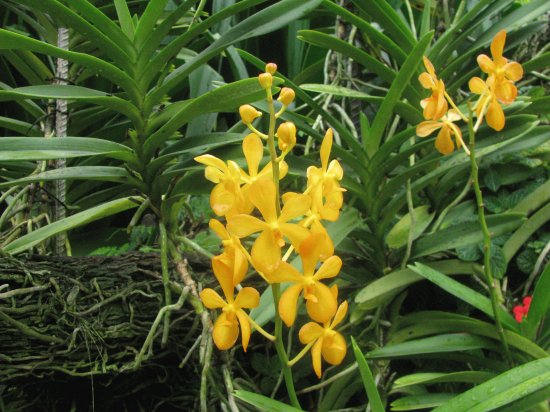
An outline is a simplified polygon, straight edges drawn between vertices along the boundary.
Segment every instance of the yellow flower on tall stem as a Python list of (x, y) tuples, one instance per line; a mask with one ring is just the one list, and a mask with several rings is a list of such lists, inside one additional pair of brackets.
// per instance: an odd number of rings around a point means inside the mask
[(257, 270), (267, 275), (272, 272), (278, 267), (281, 260), (281, 248), (286, 245), (285, 238), (289, 239), (292, 244), (296, 247), (309, 235), (309, 231), (305, 228), (296, 224), (288, 222), (306, 213), (309, 209), (311, 201), (310, 197), (306, 195), (300, 195), (290, 200), (283, 206), (280, 216), (277, 216), (275, 202), (277, 201), (275, 183), (268, 179), (261, 179), (252, 183), (248, 192), (249, 199), (260, 212), (264, 220), (245, 214), (240, 214), (228, 218), (228, 230), (240, 238), (259, 232), (261, 233), (255, 241), (251, 253), (252, 261)]
[[(339, 365), (343, 360), (347, 351), (346, 343), (344, 337), (338, 332), (334, 330), (342, 321), (345, 317), (347, 313), (348, 307), (347, 301), (344, 301), (338, 308), (333, 318), (332, 322), (324, 322), (323, 326), (313, 322), (309, 322), (302, 327), (299, 332), (299, 338), (301, 343), (307, 345), (305, 349), (311, 347), (312, 364), (317, 377), (321, 379), (322, 369), (322, 358), (331, 365)], [(336, 300), (337, 290), (334, 286), (333, 290)]]
[(424, 88), (432, 91), (431, 96), (421, 101), (423, 109), (423, 115), (426, 120), (437, 120), (444, 116), (448, 109), (448, 105), (445, 96), (446, 95), (444, 82), (437, 78), (434, 67), (430, 60), (425, 56), (423, 56), (424, 65), (427, 71), (420, 74), (419, 81)]
[(249, 287), (242, 288), (234, 299), (233, 273), (230, 268), (217, 257), (212, 259), (212, 265), (214, 273), (222, 289), (226, 299), (225, 300), (213, 289), (207, 288), (201, 291), (200, 297), (204, 305), (210, 309), (221, 309), (222, 313), (218, 317), (213, 328), (213, 340), (219, 350), (226, 350), (232, 347), (235, 343), (239, 335), (239, 325), (241, 333), (243, 349), (246, 352), (251, 332), (251, 319), (243, 309), (248, 309), (258, 307), (260, 297), (259, 293), (256, 289)]
[(478, 119), (474, 128), (476, 131), (485, 117), (488, 124), (494, 130), (499, 131), (503, 129), (505, 125), (505, 116), (502, 108), (493, 89), (479, 77), (475, 77), (469, 80), (470, 91), (475, 94), (479, 94), (480, 98), (474, 107)]
[(232, 273), (233, 285), (235, 286), (241, 282), (244, 278), (248, 269), (248, 260), (238, 237), (229, 233), (223, 224), (219, 221), (215, 219), (211, 219), (209, 222), (209, 226), (221, 240), (224, 248), (224, 251), (220, 258), (228, 267), (232, 269)]
[(435, 145), (436, 149), (441, 153), (445, 155), (453, 152), (455, 148), (455, 145), (451, 136), (455, 137), (457, 149), (464, 147), (465, 151), (469, 154), (468, 150), (462, 139), (462, 135), (461, 131), (453, 122), (460, 120), (460, 115), (453, 110), (450, 110), (447, 114), (437, 121), (432, 120), (424, 121), (417, 125), (416, 134), (421, 137), (425, 137), (431, 134), (436, 130), (440, 130), (436, 138)]
[(337, 256), (332, 256), (326, 259), (316, 272), (316, 268), (320, 260), (321, 252), (325, 249), (326, 235), (321, 233), (311, 235), (301, 243), (298, 249), (302, 262), (303, 269), (302, 273), (287, 262), (282, 262), (276, 271), (266, 277), (273, 283), (289, 282), (294, 283), (283, 292), (278, 307), (281, 318), (289, 328), (294, 322), (296, 318), (298, 297), (303, 293), (308, 314), (312, 319), (318, 322), (327, 322), (334, 314), (337, 307), (337, 302), (330, 289), (320, 280), (332, 278), (338, 275), (342, 265), (341, 259)]

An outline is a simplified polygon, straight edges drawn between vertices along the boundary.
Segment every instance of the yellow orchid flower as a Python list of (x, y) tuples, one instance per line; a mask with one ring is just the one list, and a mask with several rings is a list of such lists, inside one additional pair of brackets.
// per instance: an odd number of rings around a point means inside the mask
[(276, 212), (276, 190), (274, 182), (268, 179), (260, 179), (251, 184), (248, 193), (249, 200), (260, 212), (264, 220), (245, 214), (240, 214), (228, 218), (228, 230), (240, 238), (245, 237), (257, 232), (261, 232), (255, 241), (251, 253), (252, 261), (257, 270), (266, 275), (273, 272), (279, 265), (281, 258), (281, 249), (285, 244), (284, 237), (288, 238), (293, 245), (298, 246), (309, 234), (309, 230), (297, 224), (287, 222), (305, 214), (309, 209), (311, 201), (310, 197), (306, 195), (297, 196), (288, 201), (283, 207), (279, 217)]
[[(311, 347), (312, 362), (313, 368), (318, 378), (321, 378), (322, 370), (322, 358), (331, 365), (337, 365), (342, 362), (346, 354), (347, 349), (344, 337), (338, 332), (334, 330), (337, 325), (340, 324), (347, 314), (348, 306), (347, 301), (344, 301), (338, 308), (333, 318), (332, 322), (324, 322), (323, 326), (313, 322), (309, 322), (302, 327), (299, 332), (300, 343), (308, 345), (306, 348)], [(337, 291), (336, 286), (332, 290), (336, 299)]]
[(290, 282), (294, 283), (284, 291), (279, 301), (278, 309), (282, 320), (290, 327), (294, 322), (296, 318), (298, 298), (303, 291), (307, 312), (312, 319), (318, 322), (326, 322), (333, 316), (337, 308), (337, 302), (329, 288), (319, 281), (337, 276), (342, 266), (342, 260), (337, 256), (332, 256), (326, 259), (317, 271), (315, 270), (326, 241), (326, 235), (321, 233), (311, 235), (301, 243), (298, 249), (302, 262), (303, 274), (287, 262), (281, 262), (276, 271), (267, 277), (273, 283)]
[(453, 110), (450, 110), (447, 114), (437, 121), (432, 120), (424, 121), (417, 125), (416, 134), (421, 137), (425, 137), (431, 134), (436, 130), (440, 129), (440, 130), (436, 138), (435, 145), (436, 149), (443, 155), (449, 154), (453, 152), (455, 148), (451, 135), (455, 136), (457, 149), (460, 149), (464, 144), (461, 131), (453, 122), (461, 119), (460, 115)]
[[(248, 173), (241, 169), (240, 170), (242, 182), (246, 183), (243, 187), (245, 194), (248, 189), (248, 185), (259, 179), (268, 178), (272, 178), (272, 165), (269, 161), (260, 172), (259, 170), (259, 166), (263, 157), (264, 148), (261, 138), (255, 133), (251, 133), (245, 137), (242, 144), (242, 148), (247, 164)], [(288, 171), (288, 166), (286, 162), (282, 161), (279, 164), (279, 179), (283, 179), (286, 175)]]
[(505, 117), (504, 112), (493, 89), (479, 77), (475, 77), (469, 80), (469, 87), (471, 92), (481, 96), (475, 106), (476, 114), (478, 118), (475, 129), (477, 130), (478, 125), (479, 125), (484, 117), (485, 117), (489, 126), (494, 130), (499, 131), (503, 129), (505, 125)]
[(227, 164), (220, 159), (212, 155), (206, 154), (194, 158), (195, 161), (206, 165), (205, 174), (206, 179), (216, 184), (211, 193), (210, 198), (210, 205), (215, 214), (219, 216), (228, 216), (240, 213), (244, 213), (250, 209), (249, 203), (240, 189), (241, 179), (240, 167), (233, 161), (228, 161)]
[(218, 317), (213, 328), (213, 340), (219, 350), (226, 350), (232, 347), (235, 343), (239, 334), (239, 325), (241, 332), (243, 349), (246, 352), (251, 332), (251, 322), (249, 317), (243, 309), (244, 308), (250, 309), (258, 306), (260, 297), (259, 293), (256, 289), (249, 287), (245, 287), (240, 290), (234, 299), (233, 275), (231, 270), (220, 258), (216, 257), (212, 259), (212, 265), (214, 273), (222, 289), (226, 299), (224, 300), (215, 290), (208, 288), (203, 289), (200, 293), (200, 298), (206, 308), (213, 309), (222, 309), (222, 313)]
[(432, 96), (422, 100), (421, 104), (423, 108), (423, 115), (426, 120), (437, 120), (444, 116), (448, 109), (448, 104), (445, 97), (445, 85), (443, 81), (437, 78), (434, 66), (426, 56), (423, 56), (424, 65), (427, 71), (420, 74), (418, 80), (424, 88), (432, 91)]
[(477, 61), (482, 71), (488, 74), (487, 84), (491, 87), (498, 100), (503, 103), (508, 104), (514, 101), (517, 95), (517, 89), (513, 83), (519, 81), (523, 76), (523, 69), (520, 63), (509, 60), (503, 56), (504, 47), (506, 39), (506, 30), (501, 30), (495, 36), (492, 41), (490, 48), (493, 59), (484, 54), (478, 55)]
[(223, 224), (219, 221), (215, 219), (211, 219), (209, 222), (209, 226), (221, 240), (224, 248), (224, 253), (219, 257), (222, 262), (232, 269), (232, 273), (233, 285), (235, 286), (241, 282), (244, 278), (248, 269), (248, 260), (238, 237), (229, 233)]
[(334, 158), (329, 164), (329, 159), (333, 141), (333, 131), (329, 128), (326, 133), (323, 140), (320, 151), (321, 163), (321, 169), (311, 165), (307, 170), (308, 188), (306, 192), (311, 192), (312, 198), (312, 210), (318, 213), (322, 220), (337, 221), (343, 202), (343, 193), (345, 189), (341, 188), (340, 183), (343, 177), (343, 170), (338, 161)]

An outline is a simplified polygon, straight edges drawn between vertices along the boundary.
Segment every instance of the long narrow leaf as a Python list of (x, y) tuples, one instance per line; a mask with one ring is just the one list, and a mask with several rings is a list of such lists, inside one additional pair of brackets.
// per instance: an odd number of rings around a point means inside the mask
[(377, 389), (372, 373), (364, 356), (353, 337), (351, 337), (353, 351), (357, 362), (363, 383), (369, 402), (370, 407), (373, 412), (384, 412), (384, 407)]

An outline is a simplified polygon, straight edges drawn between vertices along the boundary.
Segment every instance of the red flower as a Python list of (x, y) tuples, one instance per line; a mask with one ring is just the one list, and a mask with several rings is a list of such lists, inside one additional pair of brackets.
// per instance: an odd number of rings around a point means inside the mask
[(520, 323), (522, 322), (524, 317), (527, 316), (530, 306), (532, 299), (530, 296), (526, 296), (523, 300), (523, 305), (516, 305), (513, 309), (513, 313), (517, 322)]

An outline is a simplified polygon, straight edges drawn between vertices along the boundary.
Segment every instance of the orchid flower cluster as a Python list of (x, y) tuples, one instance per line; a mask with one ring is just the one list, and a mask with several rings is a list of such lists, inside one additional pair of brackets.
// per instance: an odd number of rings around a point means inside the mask
[[(523, 68), (519, 63), (509, 60), (503, 56), (504, 47), (506, 39), (506, 31), (500, 30), (493, 39), (490, 47), (492, 58), (484, 54), (478, 56), (477, 61), (482, 71), (487, 74), (487, 78), (473, 77), (469, 82), (469, 90), (480, 97), (472, 108), (477, 117), (474, 132), (478, 129), (485, 117), (488, 126), (497, 131), (503, 130), (505, 123), (505, 116), (501, 105), (507, 105), (513, 102), (517, 96), (517, 88), (514, 83), (520, 80), (523, 76)], [(419, 77), (420, 84), (426, 89), (431, 90), (431, 96), (421, 101), (425, 120), (418, 125), (416, 131), (418, 136), (425, 137), (439, 130), (435, 143), (436, 150), (445, 155), (452, 153), (455, 149), (455, 144), (451, 137), (454, 136), (457, 149), (463, 148), (468, 155), (469, 153), (468, 146), (463, 142), (461, 130), (453, 123), (461, 119), (468, 123), (468, 118), (463, 114), (446, 91), (444, 82), (437, 77), (433, 64), (424, 55), (423, 59), (426, 70)], [(452, 109), (447, 108), (451, 105)]]
[[(263, 114), (250, 105), (242, 105), (239, 110), (242, 121), (252, 131), (242, 141), (242, 150), (247, 163), (244, 170), (234, 160), (225, 161), (208, 154), (195, 157), (196, 162), (206, 165), (205, 177), (215, 184), (210, 196), (210, 206), (219, 219), (212, 219), (208, 224), (221, 240), (224, 252), (212, 259), (212, 268), (226, 299), (211, 288), (204, 289), (199, 296), (208, 309), (222, 309), (213, 327), (213, 341), (221, 351), (234, 347), (240, 331), (245, 352), (253, 327), (270, 340), (283, 339), (265, 332), (244, 310), (259, 306), (260, 294), (255, 288), (241, 286), (250, 266), (269, 284), (275, 285), (289, 281), (289, 287), (275, 300), (279, 319), (289, 327), (295, 323), (300, 295), (305, 299), (307, 313), (312, 320), (299, 330), (299, 340), (306, 345), (297, 358), (285, 362), (290, 367), (311, 349), (314, 372), (321, 377), (321, 356), (332, 365), (341, 363), (346, 353), (345, 337), (334, 330), (347, 314), (347, 302), (337, 303), (338, 290), (336, 285), (329, 287), (324, 282), (337, 276), (342, 266), (342, 260), (334, 254), (334, 245), (322, 221), (337, 221), (343, 202), (343, 189), (340, 184), (344, 172), (338, 161), (329, 159), (333, 140), (333, 130), (327, 130), (320, 149), (321, 167), (310, 166), (307, 170), (307, 187), (303, 193), (287, 192), (280, 196), (279, 183), (287, 174), (288, 166), (284, 159), (296, 144), (296, 126), (291, 122), (282, 122), (275, 131), (277, 120), (294, 100), (295, 94), (291, 88), (282, 87), (278, 99), (282, 107), (276, 113), (272, 93), (272, 86), (276, 65), (270, 62), (258, 79), (266, 94), (270, 117), (268, 134), (259, 131), (252, 123)], [(299, 270), (287, 262), (294, 252), (301, 257), (302, 269)], [(264, 158), (264, 140), (271, 160), (265, 166), (260, 167)], [(256, 234), (249, 253), (247, 239)], [(239, 290), (235, 298), (235, 289)]]

